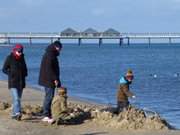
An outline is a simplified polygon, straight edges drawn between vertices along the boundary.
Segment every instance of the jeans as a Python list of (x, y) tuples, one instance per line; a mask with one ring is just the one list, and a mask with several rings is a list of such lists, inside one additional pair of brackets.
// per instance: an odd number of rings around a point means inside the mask
[(23, 91), (23, 89), (11, 88), (10, 91), (11, 91), (12, 99), (13, 104), (12, 115), (13, 116), (19, 115), (21, 112), (21, 99)]
[(43, 115), (47, 117), (51, 117), (51, 104), (54, 96), (55, 90), (56, 89), (50, 88), (45, 87), (45, 96), (43, 104)]

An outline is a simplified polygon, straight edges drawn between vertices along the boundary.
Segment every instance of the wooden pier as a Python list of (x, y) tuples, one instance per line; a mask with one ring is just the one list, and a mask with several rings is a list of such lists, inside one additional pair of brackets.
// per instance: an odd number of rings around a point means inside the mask
[(94, 34), (90, 33), (86, 34), (80, 32), (76, 33), (65, 34), (59, 33), (33, 33), (29, 32), (27, 33), (0, 33), (0, 42), (3, 43), (11, 44), (11, 40), (14, 39), (19, 40), (23, 39), (27, 39), (28, 40), (30, 44), (32, 44), (34, 39), (49, 39), (51, 43), (52, 42), (55, 40), (68, 39), (77, 39), (78, 45), (81, 45), (83, 39), (97, 39), (100, 47), (103, 43), (103, 39), (118, 39), (119, 41), (119, 43), (118, 43), (120, 46), (124, 44), (130, 45), (130, 40), (133, 39), (147, 39), (147, 42), (150, 46), (152, 38), (153, 39), (168, 39), (169, 42), (167, 43), (171, 44), (172, 43), (172, 39), (180, 39), (180, 33), (119, 33), (118, 35), (113, 33), (106, 34), (106, 35), (103, 33)]

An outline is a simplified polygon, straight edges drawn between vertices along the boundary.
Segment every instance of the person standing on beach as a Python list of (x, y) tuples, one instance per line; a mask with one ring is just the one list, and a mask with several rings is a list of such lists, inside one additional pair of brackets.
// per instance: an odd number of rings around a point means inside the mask
[(4, 63), (2, 71), (6, 74), (8, 75), (8, 88), (9, 88), (11, 92), (13, 105), (12, 114), (12, 119), (20, 120), (21, 118), (21, 99), (23, 91), (23, 88), (25, 88), (25, 77), (27, 77), (27, 68), (26, 63), (24, 57), (23, 50), (23, 46), (20, 44), (16, 44), (12, 51), (10, 55), (8, 55)]
[(135, 98), (135, 95), (129, 90), (129, 86), (132, 82), (133, 78), (134, 78), (132, 70), (129, 69), (126, 74), (125, 76), (121, 77), (119, 81), (119, 85), (117, 95), (117, 111), (120, 112), (125, 108), (127, 108), (129, 105), (128, 97)]
[(59, 79), (60, 73), (58, 58), (56, 57), (58, 57), (62, 48), (62, 44), (58, 41), (55, 41), (55, 42), (49, 45), (46, 49), (46, 50), (45, 54), (44, 54), (41, 62), (39, 78), (39, 85), (44, 86), (45, 90), (45, 96), (43, 104), (43, 114), (44, 118), (41, 120), (47, 122), (51, 119), (51, 106), (52, 100), (54, 96), (55, 90), (56, 87), (60, 87), (61, 86), (60, 77)]

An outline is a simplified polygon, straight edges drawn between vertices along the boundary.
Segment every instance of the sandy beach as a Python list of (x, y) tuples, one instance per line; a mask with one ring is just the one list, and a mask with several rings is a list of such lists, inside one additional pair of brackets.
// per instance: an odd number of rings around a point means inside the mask
[[(63, 135), (111, 135), (180, 135), (180, 131), (176, 130), (167, 130), (153, 131), (137, 130), (139, 131), (119, 130), (117, 129), (112, 127), (108, 127), (104, 125), (97, 124), (96, 122), (89, 120), (83, 122), (85, 123), (74, 125), (65, 125), (53, 126), (46, 123), (41, 122), (40, 120), (30, 121), (16, 121), (11, 119), (9, 114), (5, 111), (0, 111), (0, 134), (9, 135), (17, 135), (15, 134), (22, 135), (32, 135), (37, 134), (42, 135), (40, 134), (47, 135), (54, 135), (58, 134)], [(44, 93), (36, 90), (34, 90), (31, 88), (25, 88), (24, 91), (23, 95), (22, 104), (27, 104), (34, 105), (32, 104), (40, 105), (42, 104)], [(0, 81), (0, 101), (11, 102), (10, 92), (9, 91), (7, 87), (7, 82), (3, 81)], [(90, 105), (92, 103), (84, 102), (82, 101), (84, 100), (75, 100), (71, 98), (71, 102), (75, 102), (79, 104), (88, 104)]]

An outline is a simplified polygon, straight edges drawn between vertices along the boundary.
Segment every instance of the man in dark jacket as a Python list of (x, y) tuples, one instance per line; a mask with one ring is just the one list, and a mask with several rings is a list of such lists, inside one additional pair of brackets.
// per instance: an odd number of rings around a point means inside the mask
[(120, 85), (119, 83), (119, 86), (117, 94), (117, 111), (120, 112), (125, 108), (127, 108), (129, 105), (128, 97), (136, 98), (135, 97), (135, 95), (129, 90), (129, 86), (132, 82), (134, 75), (133, 77), (133, 73), (132, 70), (128, 70), (125, 76), (121, 77), (119, 81)]
[(23, 50), (23, 46), (20, 44), (16, 44), (11, 54), (7, 56), (6, 61), (5, 59), (4, 65), (2, 71), (6, 74), (8, 75), (8, 88), (10, 89), (12, 97), (13, 104), (12, 117), (13, 119), (20, 120), (21, 116), (21, 99), (23, 91), (23, 88), (25, 88), (25, 78), (27, 75), (27, 70), (26, 63), (24, 57)]
[(58, 41), (55, 41), (55, 42), (49, 45), (46, 49), (46, 51), (44, 55), (43, 56), (41, 63), (39, 79), (39, 83), (40, 85), (45, 87), (45, 96), (43, 104), (43, 114), (45, 117), (41, 120), (45, 121), (47, 121), (50, 119), (51, 115), (51, 103), (54, 96), (55, 88), (56, 87), (60, 87), (61, 85), (60, 78), (59, 80), (60, 72), (58, 58), (60, 52), (62, 48), (62, 44)]

